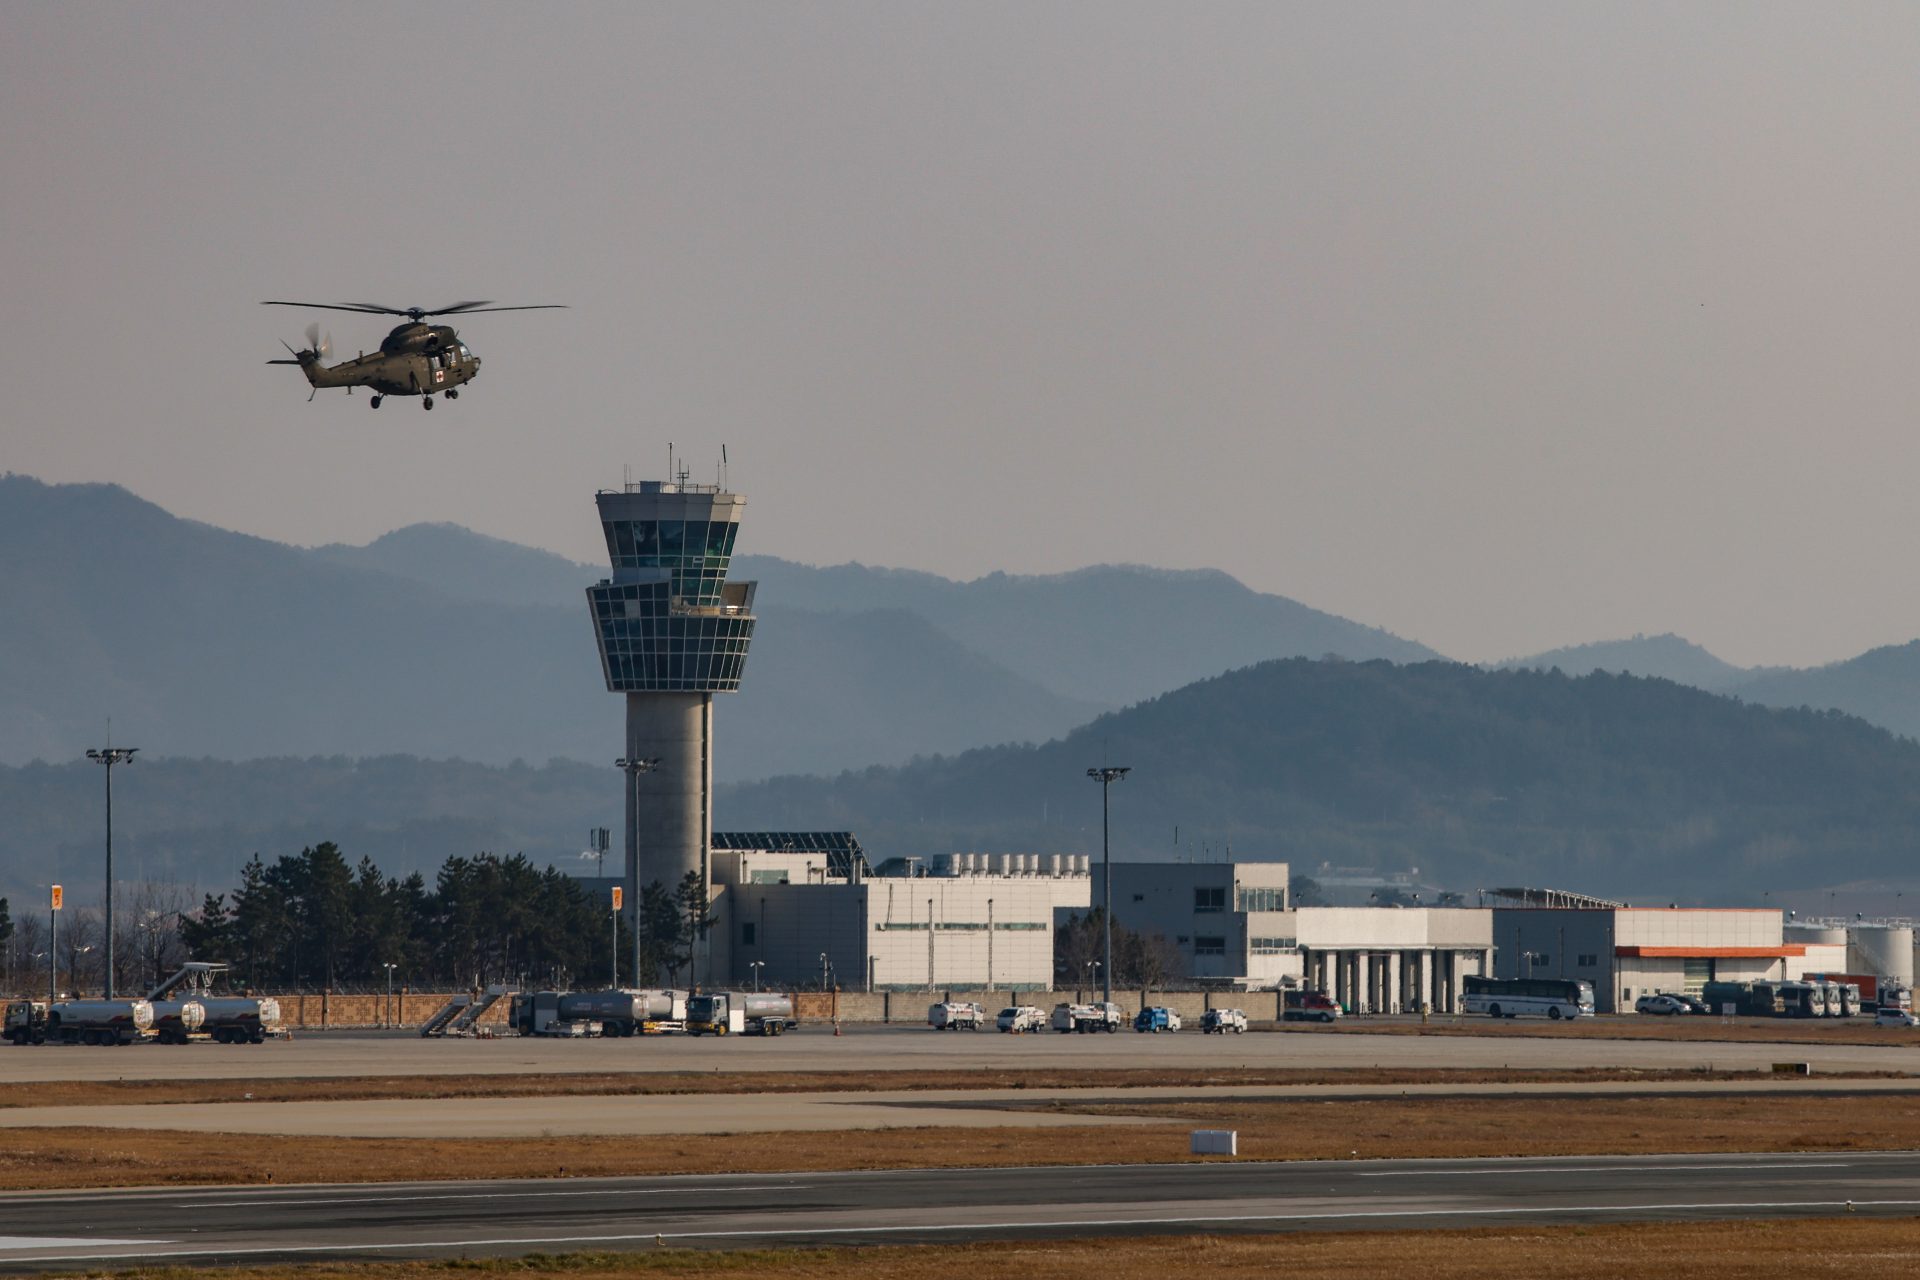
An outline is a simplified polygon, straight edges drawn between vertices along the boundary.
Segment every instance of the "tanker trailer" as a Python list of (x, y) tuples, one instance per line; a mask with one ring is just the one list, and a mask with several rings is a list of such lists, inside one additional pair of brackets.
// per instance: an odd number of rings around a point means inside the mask
[(564, 1023), (600, 1023), (601, 1034), (609, 1037), (632, 1036), (647, 1019), (650, 1005), (643, 993), (615, 990), (570, 992), (559, 995), (557, 1006), (557, 1018)]
[(192, 1035), (200, 1031), (206, 1019), (206, 1011), (202, 1002), (195, 998), (154, 1000), (150, 1002), (153, 1013), (152, 1029), (158, 1042), (164, 1044), (187, 1044)]
[(202, 1029), (216, 1042), (226, 1044), (262, 1043), (267, 1036), (280, 1034), (281, 1011), (277, 1000), (270, 997), (250, 997), (201, 995), (195, 998), (204, 1008), (205, 1017)]
[(46, 1039), (65, 1043), (120, 1045), (145, 1037), (155, 1020), (152, 1005), (144, 999), (86, 999), (61, 1001), (52, 1004), (48, 1012)]
[(777, 993), (719, 992), (693, 995), (688, 998), (686, 1028), (689, 1034), (749, 1034), (776, 1036), (799, 1025), (793, 1016), (793, 1003), (789, 995)]

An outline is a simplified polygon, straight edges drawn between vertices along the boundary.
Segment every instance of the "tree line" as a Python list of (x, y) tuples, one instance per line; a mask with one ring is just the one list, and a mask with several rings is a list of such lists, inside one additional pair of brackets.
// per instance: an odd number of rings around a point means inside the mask
[[(381, 989), (389, 979), (397, 987), (467, 988), (499, 982), (567, 987), (634, 983), (629, 913), (621, 920), (617, 978), (609, 898), (554, 867), (537, 867), (523, 854), (448, 857), (430, 886), (424, 875), (388, 876), (367, 856), (352, 865), (336, 844), (324, 842), (268, 862), (256, 854), (242, 869), (240, 883), (228, 893), (208, 893), (198, 909), (179, 916), (178, 937), (187, 958), (226, 962), (234, 985), (260, 990)], [(687, 973), (712, 921), (704, 885), (697, 873), (670, 889), (658, 881), (644, 889), (640, 906), (643, 938), (638, 985), (676, 985)]]

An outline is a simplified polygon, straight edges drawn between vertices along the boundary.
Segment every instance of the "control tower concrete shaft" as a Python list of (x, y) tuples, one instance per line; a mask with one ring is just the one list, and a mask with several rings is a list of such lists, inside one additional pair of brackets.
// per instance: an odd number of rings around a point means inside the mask
[(755, 621), (751, 611), (755, 584), (725, 581), (744, 500), (740, 495), (686, 482), (638, 482), (595, 495), (614, 575), (587, 589), (607, 689), (626, 696), (625, 785), (627, 916), (633, 945), (634, 981), (639, 982), (642, 939), (639, 912), (644, 888), (657, 882), (671, 895), (691, 872), (710, 888), (713, 693), (737, 691)]

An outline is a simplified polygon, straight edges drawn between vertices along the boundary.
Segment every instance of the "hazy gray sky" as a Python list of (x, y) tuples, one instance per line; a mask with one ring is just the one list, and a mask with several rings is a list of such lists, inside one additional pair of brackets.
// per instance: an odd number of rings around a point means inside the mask
[[(293, 542), (362, 541), (413, 520), (440, 520), (598, 560), (591, 489), (662, 469), (669, 439), (708, 477), (723, 441), (750, 502), (745, 548), (822, 563), (854, 558), (966, 576), (1120, 561), (1206, 567), (1479, 660), (1638, 631), (1676, 630), (1739, 662), (1819, 662), (1920, 635), (1920, 599), (1904, 567), (1920, 529), (1915, 300), (1920, 293), (1920, 10), (1908, 6), (1610, 5), (329, 5), (8, 5), (0, 15), (0, 467), (56, 480), (116, 480), (184, 515)], [(379, 319), (258, 307), (266, 297), (430, 305), (471, 298), (572, 304), (572, 311), (472, 317), (462, 332), (487, 363), (470, 395), (435, 410), (308, 391), (296, 371), (262, 365), (320, 315), (343, 351), (378, 344)]]

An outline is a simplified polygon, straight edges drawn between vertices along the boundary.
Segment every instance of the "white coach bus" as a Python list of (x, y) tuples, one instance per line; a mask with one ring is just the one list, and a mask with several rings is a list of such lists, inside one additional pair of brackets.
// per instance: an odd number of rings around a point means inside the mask
[(1468, 975), (1464, 980), (1464, 1011), (1471, 1014), (1487, 1014), (1493, 1017), (1542, 1016), (1555, 1020), (1593, 1015), (1595, 1011), (1593, 984), (1585, 981), (1546, 978), (1498, 979)]

